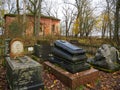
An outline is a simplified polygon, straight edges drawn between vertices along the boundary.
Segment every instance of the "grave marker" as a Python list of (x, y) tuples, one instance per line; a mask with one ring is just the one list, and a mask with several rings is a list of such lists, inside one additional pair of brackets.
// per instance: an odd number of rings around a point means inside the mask
[(5, 57), (6, 59), (6, 66), (7, 68), (6, 75), (9, 86), (11, 90), (39, 90), (40, 88), (44, 89), (44, 85), (42, 79), (42, 65), (35, 61), (31, 58), (27, 56), (24, 55), (24, 45), (21, 39), (17, 38), (13, 39), (10, 43), (10, 58), (9, 56)]
[(90, 66), (86, 63), (87, 59), (87, 56), (85, 54), (85, 50), (83, 50), (83, 49), (76, 46), (66, 41), (62, 40), (56, 40), (54, 44), (53, 53), (53, 58), (50, 59), (51, 62), (56, 63), (67, 70), (72, 73), (75, 73), (89, 69), (90, 69)]

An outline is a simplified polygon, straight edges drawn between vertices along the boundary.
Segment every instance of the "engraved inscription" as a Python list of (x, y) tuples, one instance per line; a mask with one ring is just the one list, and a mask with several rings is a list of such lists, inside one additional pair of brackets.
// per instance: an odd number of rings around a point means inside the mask
[(23, 43), (19, 41), (14, 41), (11, 46), (11, 51), (12, 53), (18, 55), (16, 54), (20, 54), (24, 51), (23, 44)]

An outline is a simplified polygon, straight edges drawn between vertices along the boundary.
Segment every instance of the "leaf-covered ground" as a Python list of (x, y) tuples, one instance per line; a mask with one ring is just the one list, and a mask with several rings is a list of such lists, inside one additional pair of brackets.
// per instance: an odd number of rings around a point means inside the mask
[[(75, 90), (120, 90), (120, 71), (119, 71), (112, 73), (107, 73), (100, 71), (98, 72), (100, 72), (100, 76), (98, 81), (94, 84), (90, 84), (82, 85)], [(45, 69), (43, 72), (43, 79), (45, 87), (45, 90), (71, 90), (66, 86), (58, 79), (53, 75), (47, 71)], [(0, 63), (0, 90), (9, 90), (7, 82), (5, 78), (5, 76), (6, 72), (5, 67), (3, 67)]]

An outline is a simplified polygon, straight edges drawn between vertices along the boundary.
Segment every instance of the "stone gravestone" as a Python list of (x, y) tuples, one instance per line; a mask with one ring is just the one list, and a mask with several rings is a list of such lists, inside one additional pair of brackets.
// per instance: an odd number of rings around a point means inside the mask
[(89, 63), (94, 66), (94, 67), (107, 72), (112, 72), (116, 71), (120, 69), (119, 58), (119, 54), (118, 50), (114, 47), (112, 47), (112, 46), (107, 44), (103, 44), (98, 50), (94, 58), (89, 59), (87, 60), (88, 62)]
[(52, 50), (51, 52), (52, 46), (49, 41), (45, 40), (38, 40), (36, 45), (34, 45), (34, 52), (35, 56), (39, 57), (45, 60), (48, 60), (52, 55)]
[(14, 39), (10, 42), (10, 58), (8, 55), (6, 58), (6, 66), (7, 68), (6, 75), (9, 86), (11, 90), (39, 90), (40, 88), (44, 89), (44, 85), (42, 79), (42, 67), (39, 63), (35, 61), (31, 58), (27, 56), (24, 55), (24, 47), (23, 47), (24, 45), (21, 39), (16, 38)]
[(78, 40), (70, 40), (69, 42), (75, 45), (79, 46), (80, 44)]
[(75, 73), (89, 69), (90, 69), (90, 66), (86, 63), (87, 57), (85, 54), (85, 50), (83, 50), (83, 49), (76, 46), (66, 41), (62, 40), (56, 40), (54, 43), (53, 54), (53, 58), (50, 59), (50, 62), (55, 63), (56, 63), (67, 70), (72, 73)]
[(10, 43), (10, 57), (16, 59), (17, 57), (24, 56), (24, 48), (22, 40), (17, 38), (18, 39), (13, 39)]
[(5, 56), (9, 56), (10, 52), (10, 47), (9, 49), (10, 45), (10, 40), (12, 39), (9, 38), (7, 39), (5, 39)]

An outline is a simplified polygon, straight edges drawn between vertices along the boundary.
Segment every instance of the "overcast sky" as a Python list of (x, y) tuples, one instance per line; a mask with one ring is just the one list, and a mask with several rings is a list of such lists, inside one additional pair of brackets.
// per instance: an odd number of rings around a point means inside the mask
[[(92, 2), (92, 6), (93, 8), (96, 7), (94, 11), (95, 14), (98, 15), (99, 15), (102, 10), (103, 6), (103, 4), (102, 3), (106, 1), (104, 0), (91, 0)], [(58, 18), (61, 19), (62, 19), (63, 15), (62, 17), (62, 12), (63, 0), (44, 0), (48, 2), (50, 2), (48, 1), (56, 2), (55, 5), (52, 6), (56, 8), (57, 7), (59, 7), (58, 12)], [(65, 0), (63, 1), (69, 2), (74, 4), (75, 2), (75, 0)], [(20, 5), (21, 7), (23, 6), (21, 5)], [(6, 8), (8, 7), (6, 6), (5, 6)], [(17, 0), (12, 0), (15, 1)], [(21, 1), (23, 0), (19, 0)], [(50, 3), (48, 3), (48, 4), (49, 4)], [(57, 6), (56, 7), (56, 5), (57, 5)]]
[[(91, 0), (92, 2), (92, 7), (95, 8), (94, 11), (95, 14), (97, 15), (101, 14), (100, 13), (103, 9), (103, 3), (106, 1), (104, 0)], [(62, 19), (62, 13), (61, 15), (62, 11), (61, 12), (62, 8), (61, 10), (63, 3), (62, 5), (63, 1), (62, 3), (63, 0), (51, 0), (57, 2), (58, 4), (59, 2), (60, 8), (59, 12), (58, 10), (59, 13), (59, 17), (58, 18)], [(66, 0), (74, 4), (75, 2), (75, 0)], [(49, 0), (49, 1), (50, 1), (50, 0)]]

